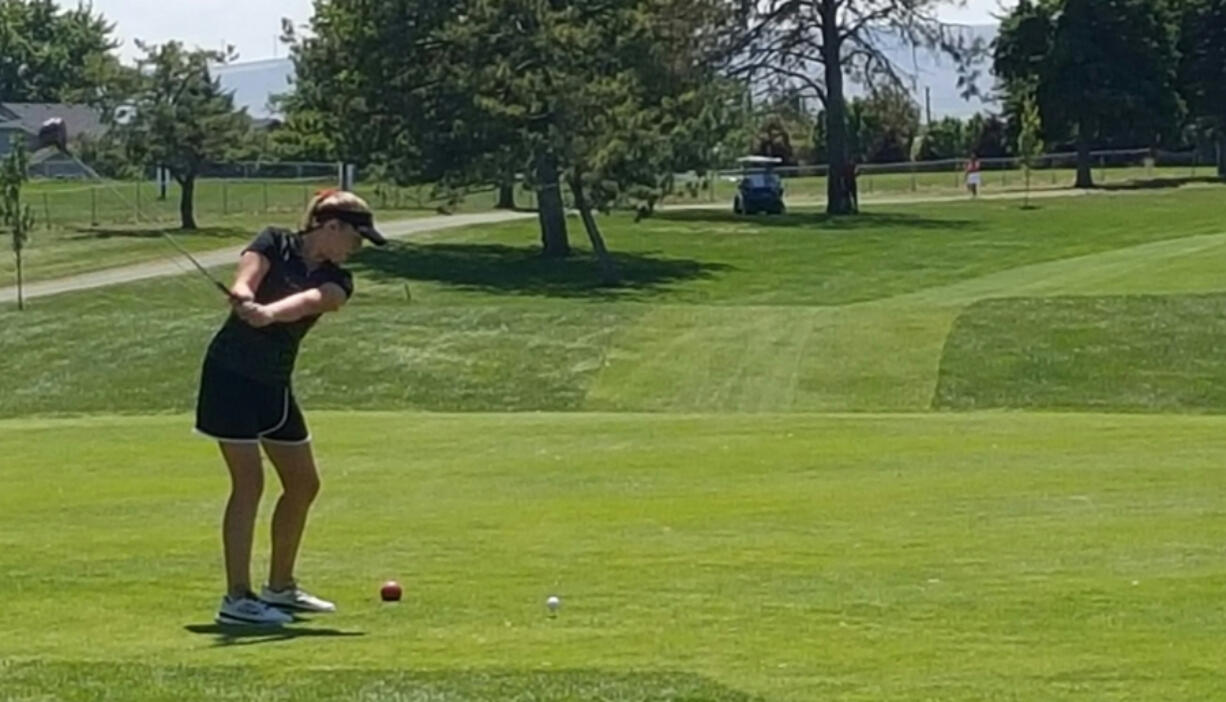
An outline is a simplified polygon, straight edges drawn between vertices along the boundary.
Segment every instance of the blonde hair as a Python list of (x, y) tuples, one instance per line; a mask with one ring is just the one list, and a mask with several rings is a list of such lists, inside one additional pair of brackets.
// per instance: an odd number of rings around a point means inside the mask
[(301, 228), (301, 232), (309, 232), (321, 225), (317, 214), (322, 210), (341, 210), (350, 212), (371, 213), (371, 209), (364, 199), (350, 192), (337, 189), (319, 191), (307, 206)]

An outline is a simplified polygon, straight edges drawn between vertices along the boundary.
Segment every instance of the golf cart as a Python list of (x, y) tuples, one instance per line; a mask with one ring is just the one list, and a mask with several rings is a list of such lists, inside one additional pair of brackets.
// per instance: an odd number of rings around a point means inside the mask
[(754, 214), (758, 212), (765, 212), (771, 214), (783, 214), (785, 210), (783, 199), (783, 185), (774, 168), (783, 161), (779, 157), (756, 156), (747, 156), (737, 159), (741, 166), (742, 174), (732, 208), (735, 214)]

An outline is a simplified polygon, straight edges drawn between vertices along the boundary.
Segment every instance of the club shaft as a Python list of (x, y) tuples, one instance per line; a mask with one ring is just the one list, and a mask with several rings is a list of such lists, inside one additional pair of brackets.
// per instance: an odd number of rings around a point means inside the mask
[[(172, 246), (186, 257), (206, 279), (213, 283), (220, 291), (232, 300), (236, 301), (240, 299), (225, 285), (216, 279), (195, 259), (193, 255), (170, 236), (168, 232), (162, 231), (163, 236)], [(126, 204), (130, 204), (123, 196), (116, 187), (109, 183), (96, 172), (68, 150), (66, 145), (59, 145), (60, 150), (82, 167), (96, 179), (107, 187)], [(143, 217), (137, 207), (136, 212), (138, 220)]]
[(182, 246), (167, 233), (163, 231), (163, 236), (172, 246), (186, 257), (204, 277), (213, 283), (216, 287), (230, 298), (235, 299), (236, 296), (226, 286), (211, 275), (206, 268), (201, 265), (187, 249)]

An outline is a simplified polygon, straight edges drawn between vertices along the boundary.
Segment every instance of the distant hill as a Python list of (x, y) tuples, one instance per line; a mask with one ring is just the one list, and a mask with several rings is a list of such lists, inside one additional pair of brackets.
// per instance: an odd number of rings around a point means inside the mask
[[(926, 88), (930, 89), (932, 114), (937, 119), (946, 116), (966, 117), (976, 112), (999, 109), (996, 104), (973, 100), (969, 102), (962, 98), (957, 87), (958, 72), (950, 59), (925, 51), (914, 51), (896, 42), (886, 42), (894, 45), (887, 50), (887, 56), (914, 77), (914, 97), (923, 110)], [(248, 113), (257, 118), (276, 116), (268, 104), (271, 96), (291, 91), (294, 70), (290, 59), (270, 59), (218, 66), (213, 69), (225, 89), (234, 91), (236, 105), (248, 107)], [(980, 39), (987, 45), (995, 38), (998, 28), (994, 25), (976, 25), (963, 28), (968, 36)], [(981, 92), (987, 94), (991, 90), (993, 80), (987, 66), (983, 66), (983, 75), (977, 82)], [(864, 93), (861, 87), (849, 84), (848, 95), (852, 96)]]

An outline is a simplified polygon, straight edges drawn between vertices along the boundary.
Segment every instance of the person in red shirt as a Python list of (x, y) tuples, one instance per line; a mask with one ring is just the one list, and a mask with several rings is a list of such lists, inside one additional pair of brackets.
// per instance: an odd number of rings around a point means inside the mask
[(973, 198), (977, 197), (982, 183), (981, 166), (980, 162), (976, 154), (972, 154), (966, 165), (966, 185)]

